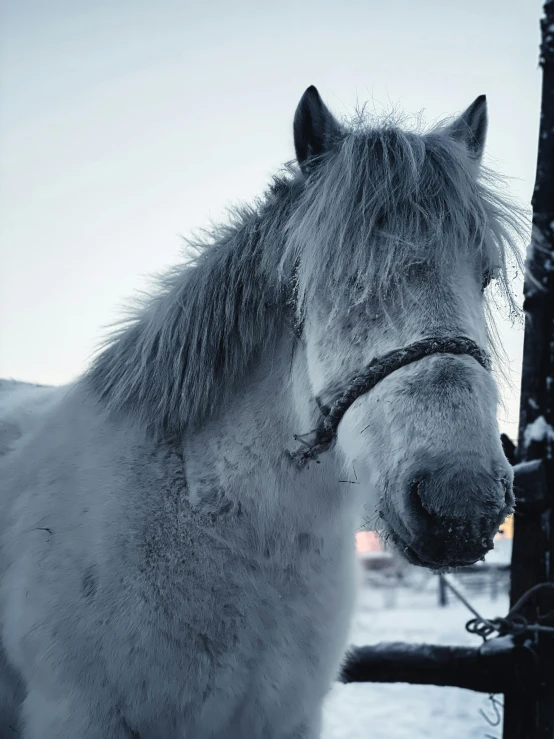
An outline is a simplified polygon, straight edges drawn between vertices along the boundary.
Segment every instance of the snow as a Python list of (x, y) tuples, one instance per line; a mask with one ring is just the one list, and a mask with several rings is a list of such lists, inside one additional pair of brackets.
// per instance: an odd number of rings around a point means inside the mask
[(540, 442), (547, 438), (554, 441), (554, 430), (551, 425), (547, 423), (546, 419), (541, 415), (535, 419), (532, 423), (528, 424), (524, 432), (524, 441), (525, 447), (528, 447), (532, 441)]
[[(486, 694), (453, 688), (399, 684), (358, 683), (346, 685), (336, 683), (328, 696), (325, 707), (322, 739), (484, 739), (488, 737), (500, 739), (502, 730), (489, 724), (480, 710), (491, 720), (495, 720), (495, 712)], [(361, 590), (357, 610), (352, 624), (350, 644), (362, 645), (388, 641), (397, 641), (478, 646), (483, 643), (481, 639), (465, 632), (465, 624), (472, 616), (462, 604), (449, 598), (449, 605), (445, 608), (438, 607), (438, 584), (436, 576), (423, 570), (413, 576), (418, 578), (411, 588), (399, 587), (394, 591), (394, 607), (385, 607), (391, 600), (390, 589), (365, 586)], [(509, 597), (503, 592), (495, 601), (485, 594), (474, 596), (455, 580), (456, 586), (462, 590), (482, 616), (489, 618), (507, 614)]]
[(513, 637), (510, 635), (499, 637), (494, 639), (490, 639), (486, 642), (485, 642), (481, 648), (481, 652), (484, 654), (488, 654), (496, 652), (503, 652), (512, 649), (514, 645)]

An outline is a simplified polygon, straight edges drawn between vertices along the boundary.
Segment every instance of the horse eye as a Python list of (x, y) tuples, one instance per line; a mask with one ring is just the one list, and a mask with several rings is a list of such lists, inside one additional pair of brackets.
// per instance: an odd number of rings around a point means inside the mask
[(494, 269), (486, 269), (483, 274), (481, 287), (482, 293), (488, 287), (495, 276)]

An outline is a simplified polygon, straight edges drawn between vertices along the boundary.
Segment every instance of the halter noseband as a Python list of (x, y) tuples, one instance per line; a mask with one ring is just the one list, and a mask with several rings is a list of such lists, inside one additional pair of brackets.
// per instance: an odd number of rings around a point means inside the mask
[(338, 427), (346, 412), (355, 400), (372, 389), (381, 381), (397, 370), (430, 355), (441, 354), (467, 355), (472, 357), (489, 372), (491, 368), (491, 361), (488, 353), (469, 338), (461, 336), (448, 338), (440, 337), (425, 338), (400, 349), (394, 350), (379, 358), (372, 360), (361, 374), (353, 377), (347, 385), (346, 391), (335, 390), (330, 393), (334, 400), (329, 406), (324, 406), (316, 399), (324, 417), (314, 430), (304, 435), (295, 435), (295, 440), (301, 443), (302, 447), (290, 453), (293, 460), (301, 467), (305, 466), (309, 461), (314, 460), (322, 453), (330, 449), (336, 440)]

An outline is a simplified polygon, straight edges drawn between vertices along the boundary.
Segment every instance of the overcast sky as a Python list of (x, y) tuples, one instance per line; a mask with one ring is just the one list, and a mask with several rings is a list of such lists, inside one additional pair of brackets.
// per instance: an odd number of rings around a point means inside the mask
[[(540, 86), (538, 56), (540, 0), (433, 0), (280, 2), (140, 0), (0, 0), (0, 376), (59, 385), (76, 377), (85, 368), (107, 325), (117, 320), (126, 299), (145, 284), (145, 276), (179, 260), (182, 235), (224, 216), (225, 205), (260, 194), (273, 172), (293, 157), (292, 116), (305, 87), (314, 83), (332, 110), (340, 116), (352, 110), (357, 100), (379, 110), (394, 108), (424, 115), (428, 122), (464, 109), (481, 92), (488, 95), (490, 122), (488, 145), (489, 163), (513, 179), (511, 190), (522, 202), (530, 202), (535, 172)], [(502, 328), (512, 370), (512, 387), (505, 389), (501, 425), (514, 434), (523, 332), (504, 323)]]

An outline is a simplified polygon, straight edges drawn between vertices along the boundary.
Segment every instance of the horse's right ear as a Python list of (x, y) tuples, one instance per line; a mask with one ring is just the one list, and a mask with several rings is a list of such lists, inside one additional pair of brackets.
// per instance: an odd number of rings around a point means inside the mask
[(338, 136), (341, 130), (339, 124), (323, 102), (315, 86), (310, 86), (303, 95), (298, 105), (294, 118), (294, 141), (297, 160), (301, 170), (305, 175), (309, 174), (313, 165), (312, 159), (323, 154), (331, 148), (333, 142)]
[(466, 110), (462, 115), (458, 117), (450, 127), (450, 130), (453, 137), (465, 145), (470, 155), (478, 162), (481, 160), (484, 151), (488, 122), (486, 95), (480, 95)]

